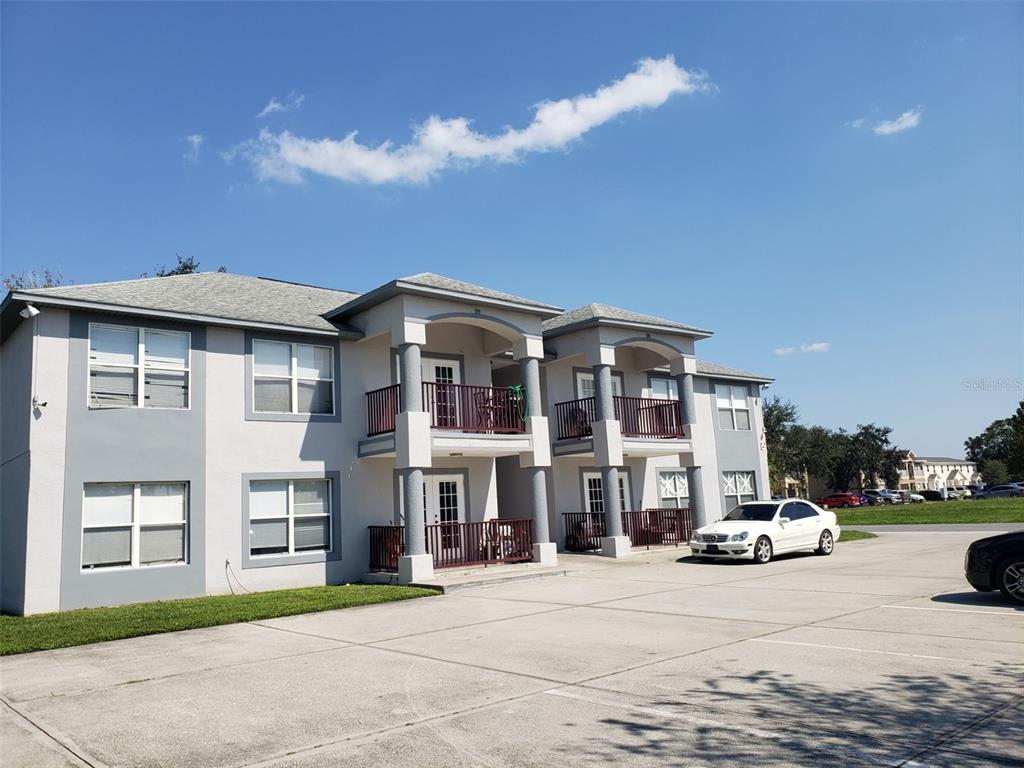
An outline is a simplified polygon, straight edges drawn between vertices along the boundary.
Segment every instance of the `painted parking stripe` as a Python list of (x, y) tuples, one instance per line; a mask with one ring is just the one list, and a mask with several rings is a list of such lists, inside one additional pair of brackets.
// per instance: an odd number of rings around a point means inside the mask
[[(736, 731), (749, 736), (789, 743), (800, 743), (801, 740), (793, 735), (733, 724), (698, 716), (684, 714), (659, 708), (611, 701), (605, 699), (588, 697), (562, 689), (550, 689), (543, 692), (545, 694), (611, 708), (621, 709), (662, 718), (683, 721), (696, 726)], [(928, 764), (901, 758), (888, 759), (868, 754), (853, 748), (838, 747), (833, 745), (828, 748), (832, 753), (842, 754), (881, 765), (905, 768), (935, 768)]]
[(1004, 617), (1021, 618), (1019, 614), (995, 610), (963, 609), (923, 606), (883, 605), (879, 608), (892, 609), (932, 611), (951, 612), (980, 614), (984, 614)]
[(767, 638), (750, 638), (749, 642), (755, 642), (794, 646), (806, 647), (881, 655), (930, 660), (947, 661), (987, 666), (998, 665), (1021, 666), (1017, 663), (1002, 661), (984, 662), (974, 659), (970, 659), (890, 651), (804, 642), (767, 639)]

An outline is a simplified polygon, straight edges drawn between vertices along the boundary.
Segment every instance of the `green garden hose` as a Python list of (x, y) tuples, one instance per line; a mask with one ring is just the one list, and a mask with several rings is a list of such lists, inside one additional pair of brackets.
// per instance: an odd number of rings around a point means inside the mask
[(515, 403), (520, 420), (525, 422), (529, 414), (529, 406), (522, 385), (517, 384), (510, 387), (512, 398)]

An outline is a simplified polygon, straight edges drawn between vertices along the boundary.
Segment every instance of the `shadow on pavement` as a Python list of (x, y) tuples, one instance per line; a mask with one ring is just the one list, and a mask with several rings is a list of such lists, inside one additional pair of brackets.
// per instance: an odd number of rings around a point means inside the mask
[(970, 591), (970, 592), (951, 593), (937, 594), (930, 599), (934, 602), (952, 604), (962, 606), (1012, 608), (1018, 611), (1024, 611), (1024, 605), (1013, 602), (1003, 597), (999, 591), (987, 592)]
[[(993, 669), (981, 680), (976, 674), (887, 674), (865, 687), (824, 686), (798, 679), (792, 674), (766, 670), (744, 675), (725, 675), (675, 697), (644, 701), (630, 714), (602, 719), (604, 737), (570, 744), (574, 762), (641, 765), (649, 763), (704, 766), (771, 765), (821, 766), (825, 765), (896, 764), (939, 748), (954, 760), (947, 765), (971, 765), (982, 759), (1013, 765), (1024, 765), (1024, 744), (1008, 735), (1022, 733), (1024, 712), (1020, 705), (1020, 668)], [(959, 742), (977, 734), (988, 737), (965, 745)], [(581, 749), (589, 759), (580, 760)]]

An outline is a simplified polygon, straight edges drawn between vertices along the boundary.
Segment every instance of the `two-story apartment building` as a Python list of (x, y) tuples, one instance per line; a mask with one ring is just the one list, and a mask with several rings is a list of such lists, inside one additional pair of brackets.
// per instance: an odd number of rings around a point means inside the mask
[(370, 568), (394, 570), (402, 583), (423, 581), (444, 566), (525, 561), (556, 563), (559, 548), (625, 557), (632, 546), (684, 542), (691, 527), (716, 519), (738, 501), (769, 497), (759, 389), (771, 379), (699, 360), (694, 347), (710, 331), (594, 303), (573, 311), (427, 273), (398, 279), (361, 294), (225, 273), (198, 274), (11, 292), (0, 307), (2, 333), (0, 574), (4, 612), (29, 613), (149, 600), (359, 580)]
[(909, 450), (899, 470), (899, 489), (911, 491), (926, 490), (937, 490), (950, 487), (962, 488), (967, 485), (980, 483), (982, 479), (976, 462), (952, 457), (932, 456), (919, 456)]

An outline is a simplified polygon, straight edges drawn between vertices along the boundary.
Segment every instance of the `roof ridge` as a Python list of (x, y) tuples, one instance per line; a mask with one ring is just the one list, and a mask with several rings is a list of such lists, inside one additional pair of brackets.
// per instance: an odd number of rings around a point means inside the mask
[[(84, 288), (100, 286), (117, 285), (152, 280), (186, 276), (181, 274), (165, 275), (143, 276), (118, 280), (100, 281), (88, 283), (70, 283), (59, 285), (38, 288), (22, 289), (14, 289), (23, 292), (37, 292), (55, 289), (76, 288)], [(202, 272), (186, 273), (187, 275), (212, 274), (224, 274), (212, 270)], [(239, 277), (250, 277), (245, 275), (233, 275)]]

